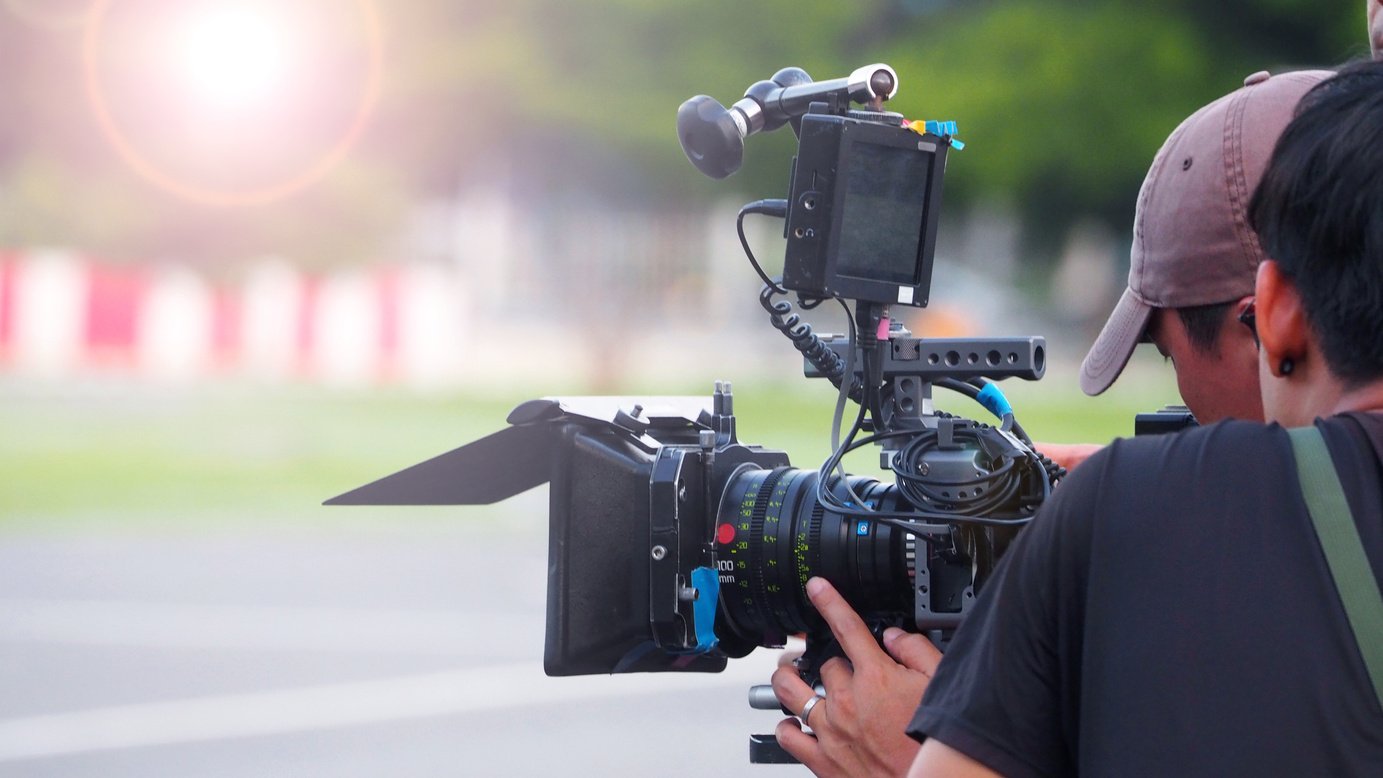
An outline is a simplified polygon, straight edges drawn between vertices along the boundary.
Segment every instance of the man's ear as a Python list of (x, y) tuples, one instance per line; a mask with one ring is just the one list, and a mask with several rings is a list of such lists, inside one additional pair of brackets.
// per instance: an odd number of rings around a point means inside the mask
[(1265, 259), (1258, 267), (1255, 286), (1256, 300), (1256, 323), (1258, 334), (1268, 365), (1276, 377), (1281, 375), (1280, 367), (1286, 359), (1299, 365), (1309, 352), (1309, 325), (1298, 291), (1277, 262)]

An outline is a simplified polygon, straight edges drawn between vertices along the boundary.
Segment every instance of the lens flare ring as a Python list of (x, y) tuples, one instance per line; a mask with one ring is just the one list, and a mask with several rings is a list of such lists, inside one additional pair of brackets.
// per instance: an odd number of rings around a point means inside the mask
[(98, 62), (106, 15), (113, 0), (96, 0), (88, 11), (83, 44), (84, 81), (89, 103), (102, 133), (124, 162), (142, 177), (162, 189), (189, 200), (212, 206), (233, 207), (260, 205), (280, 199), (304, 189), (322, 178), (341, 161), (363, 132), (379, 96), (382, 68), (382, 35), (380, 21), (374, 0), (356, 0), (365, 38), (366, 70), (353, 115), (344, 132), (328, 150), (308, 166), (294, 173), (267, 184), (243, 189), (218, 189), (180, 180), (150, 160), (121, 129), (113, 114), (98, 73)]

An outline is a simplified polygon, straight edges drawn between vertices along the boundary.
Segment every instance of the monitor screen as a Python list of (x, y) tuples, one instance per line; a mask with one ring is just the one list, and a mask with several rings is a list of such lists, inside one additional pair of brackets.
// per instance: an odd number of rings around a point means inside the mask
[(919, 284), (920, 243), (923, 232), (933, 154), (914, 147), (902, 147), (857, 141), (851, 146), (849, 165), (844, 182), (846, 188), (838, 234), (836, 271), (838, 275), (903, 285)]

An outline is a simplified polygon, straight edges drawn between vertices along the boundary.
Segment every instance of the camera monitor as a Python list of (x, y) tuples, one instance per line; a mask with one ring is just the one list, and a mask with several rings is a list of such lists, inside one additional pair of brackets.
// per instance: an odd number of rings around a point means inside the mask
[(902, 127), (830, 115), (804, 115), (799, 153), (795, 164), (786, 233), (788, 241), (783, 286), (810, 296), (835, 296), (880, 303), (925, 306), (928, 300), (947, 144), (939, 138)]

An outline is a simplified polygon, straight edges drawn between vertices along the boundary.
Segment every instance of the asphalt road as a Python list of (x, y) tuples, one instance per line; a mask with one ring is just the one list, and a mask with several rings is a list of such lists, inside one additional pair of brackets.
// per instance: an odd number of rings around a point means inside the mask
[(526, 520), (477, 528), (474, 522), (333, 520), (316, 516), (284, 526), (252, 522), (239, 529), (98, 529), (0, 533), (0, 776), (544, 776), (805, 776), (801, 766), (749, 766), (746, 736), (771, 730), (779, 715), (747, 708), (746, 687), (766, 681), (777, 657), (762, 649), (719, 675), (643, 675), (550, 679), (541, 672), (547, 540), (540, 522)]

